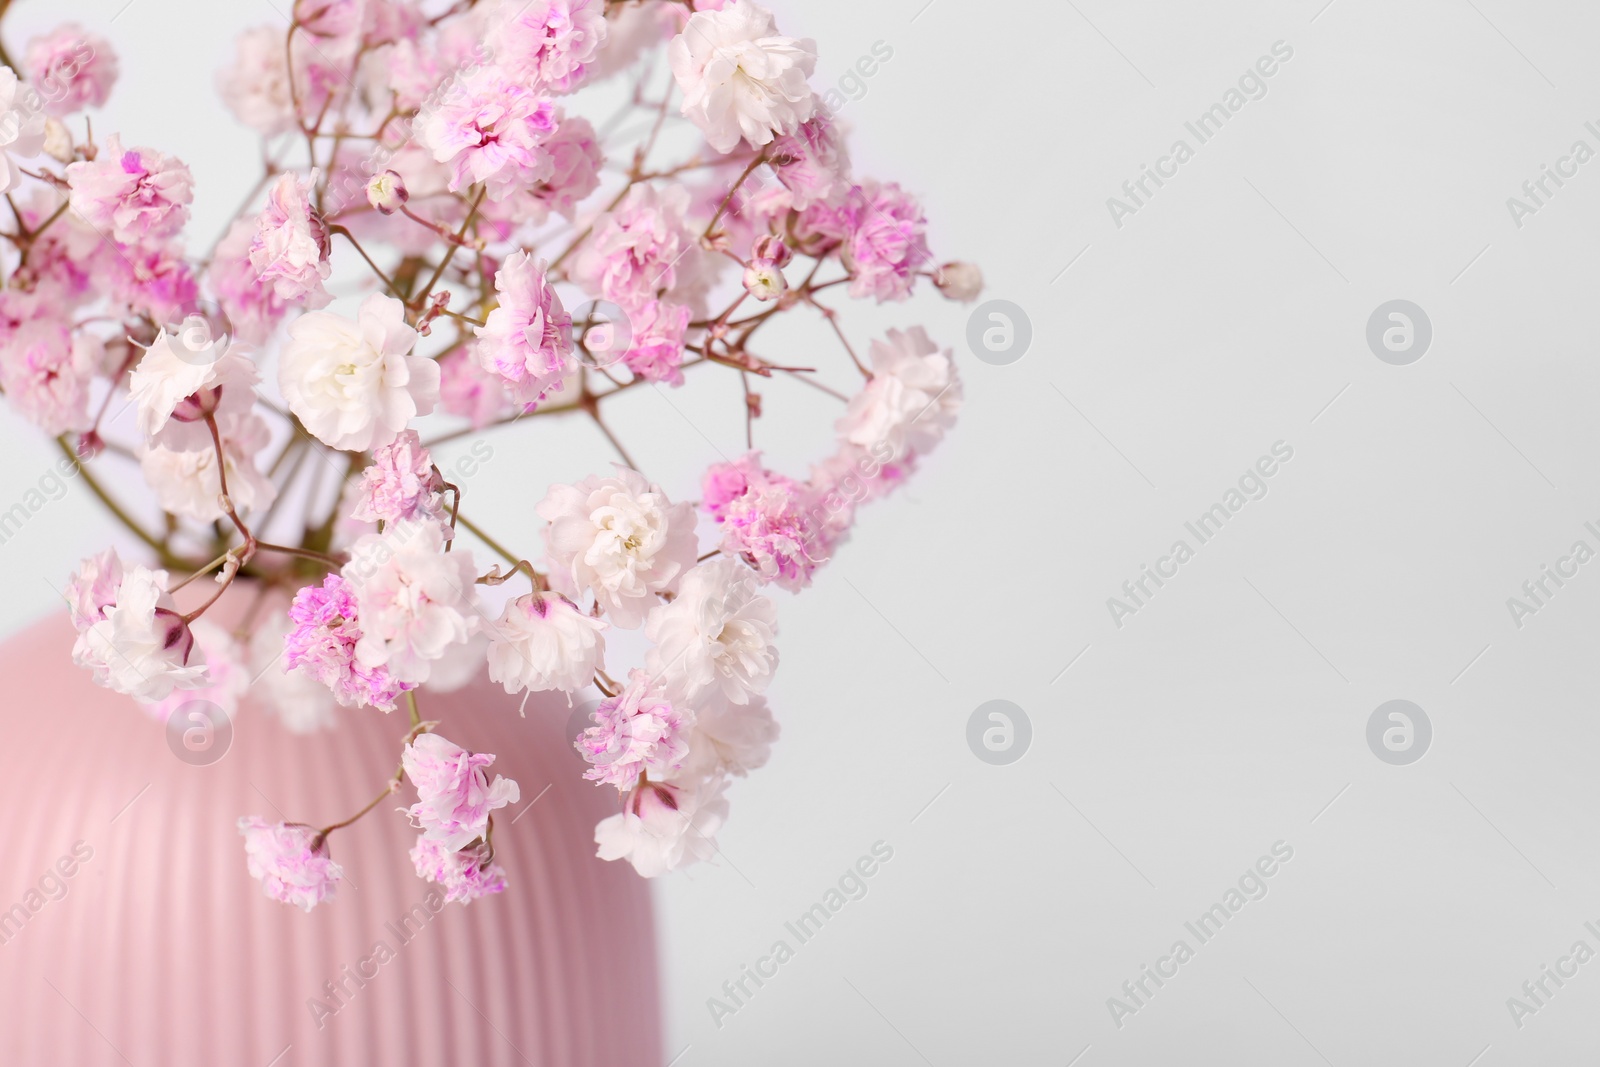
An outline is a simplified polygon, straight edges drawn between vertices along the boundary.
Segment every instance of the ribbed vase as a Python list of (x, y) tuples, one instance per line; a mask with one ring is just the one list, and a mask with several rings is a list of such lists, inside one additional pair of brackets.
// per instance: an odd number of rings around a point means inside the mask
[(520, 782), (522, 802), (496, 816), (495, 845), (511, 887), (498, 897), (433, 910), (406, 854), (417, 836), (397, 808), (408, 802), (409, 788), (330, 841), (346, 876), (335, 900), (306, 913), (266, 898), (248, 875), (236, 819), (245, 814), (324, 825), (349, 816), (376, 795), (396, 766), (405, 713), (342, 710), (334, 732), (298, 737), (245, 703), (226, 756), (205, 767), (174, 756), (163, 729), (126, 698), (95, 687), (70, 661), (72, 634), (63, 611), (0, 645), (3, 736), (0, 777), (5, 869), (0, 881), (0, 1063), (8, 1067), (310, 1067), (314, 1065), (646, 1067), (661, 1063), (655, 937), (648, 887), (628, 866), (594, 859), (593, 826), (615, 799), (584, 780), (564, 730), (570, 714), (564, 698), (534, 697), (519, 718), (518, 701), (484, 680), (450, 695), (428, 695), (424, 710), (453, 742), (499, 755), (493, 770)]

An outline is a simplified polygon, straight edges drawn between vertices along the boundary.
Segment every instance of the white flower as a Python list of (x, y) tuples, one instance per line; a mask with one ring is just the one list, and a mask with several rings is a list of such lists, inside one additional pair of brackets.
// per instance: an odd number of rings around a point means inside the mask
[(816, 101), (807, 81), (816, 64), (815, 42), (778, 36), (772, 13), (749, 0), (738, 0), (719, 11), (697, 11), (669, 47), (669, 62), (684, 96), (682, 112), (700, 128), (713, 148), (724, 153), (731, 151), (742, 136), (753, 148), (768, 145), (776, 135), (789, 134), (812, 115)]
[(737, 561), (723, 557), (695, 566), (684, 578), (673, 602), (656, 607), (645, 622), (645, 636), (653, 642), (647, 661), (651, 675), (665, 678), (668, 690), (676, 698), (691, 702), (712, 689), (733, 703), (742, 704), (764, 691), (776, 668), (778, 655), (773, 645), (777, 611), (771, 599), (758, 595), (756, 573)]
[(22, 175), (12, 157), (30, 158), (38, 155), (44, 146), (46, 137), (46, 117), (42, 110), (42, 102), (32, 88), (20, 82), (14, 70), (9, 67), (0, 67), (0, 195), (17, 188)]
[(624, 811), (601, 821), (594, 831), (598, 858), (605, 860), (628, 859), (639, 875), (649, 878), (716, 854), (715, 835), (727, 818), (728, 804), (723, 795), (728, 780), (720, 777), (705, 781), (681, 784), (649, 783), (626, 798)]
[(962, 401), (962, 387), (948, 349), (940, 351), (920, 326), (906, 332), (888, 330), (887, 342), (873, 341), (870, 352), (872, 379), (852, 400), (845, 414), (836, 425), (841, 440), (867, 449), (886, 442), (896, 458), (929, 452), (954, 423)]
[(178, 450), (213, 450), (213, 443), (202, 417), (209, 413), (220, 421), (248, 413), (254, 404), (254, 388), (259, 379), (258, 370), (239, 345), (231, 344), (226, 336), (214, 338), (204, 317), (190, 316), (174, 335), (162, 330), (134, 368), (129, 379), (130, 398), (136, 406), (138, 427), (151, 443)]
[(147, 703), (161, 700), (177, 689), (198, 689), (209, 683), (202, 657), (194, 654), (194, 636), (174, 609), (166, 592), (167, 572), (134, 565), (125, 569), (113, 602), (104, 607), (102, 617), (81, 632), (73, 650), (74, 663), (92, 669), (95, 683)]
[(535, 511), (550, 523), (545, 533), (553, 579), (561, 590), (575, 597), (589, 589), (616, 627), (637, 628), (661, 591), (674, 591), (680, 578), (695, 564), (697, 552), (693, 507), (687, 503), (671, 504), (662, 491), (637, 472), (618, 465), (616, 477), (591, 476), (574, 485), (554, 485)]
[[(194, 701), (204, 701), (214, 705), (230, 720), (235, 719), (241, 696), (250, 685), (252, 676), (243, 663), (238, 646), (230, 633), (221, 627), (203, 618), (195, 621), (190, 628), (197, 648), (205, 664), (206, 684), (191, 690), (175, 690), (161, 700), (144, 703), (144, 710), (163, 724), (175, 713), (182, 713), (185, 705)], [(185, 726), (201, 724), (184, 719)]]
[(727, 773), (742, 777), (766, 764), (773, 744), (778, 738), (779, 729), (764, 698), (752, 697), (747, 705), (735, 705), (715, 695), (696, 705), (694, 722), (688, 735), (689, 753), (673, 775), (674, 779), (697, 780)]
[(476, 629), (475, 596), (476, 571), (470, 552), (462, 548), (446, 554), (439, 524), (430, 522), (399, 522), (356, 541), (341, 574), (355, 591), (362, 634), (355, 651), (356, 661), (369, 668), (385, 667), (395, 681), (418, 684), (428, 681), (433, 661), (443, 657), (453, 644), (466, 642)]
[(280, 386), (293, 414), (321, 441), (338, 450), (363, 451), (390, 443), (414, 416), (430, 413), (439, 396), (439, 368), (431, 359), (409, 355), (418, 335), (404, 320), (404, 304), (392, 297), (375, 292), (364, 299), (355, 322), (330, 312), (309, 312), (289, 326), (290, 339), (281, 356)]
[[(166, 512), (204, 524), (224, 518), (225, 511), (220, 502), (221, 489), (215, 449), (179, 450), (155, 446), (145, 449), (140, 457), (142, 471), (160, 506)], [(277, 486), (254, 464), (255, 455), (268, 444), (270, 432), (262, 417), (252, 414), (220, 425), (229, 498), (237, 511), (246, 512), (269, 506), (277, 494)]]
[(503, 684), (506, 692), (555, 690), (573, 692), (588, 686), (603, 663), (605, 622), (582, 613), (564, 596), (548, 594), (523, 595), (509, 602), (493, 630), (488, 652), (489, 679)]
[(263, 618), (252, 633), (249, 651), (250, 677), (255, 679), (253, 701), (280, 719), (286, 729), (295, 734), (306, 734), (334, 727), (337, 702), (330, 688), (306, 670), (287, 670), (284, 661), (284, 638), (294, 627), (286, 612), (263, 612)]

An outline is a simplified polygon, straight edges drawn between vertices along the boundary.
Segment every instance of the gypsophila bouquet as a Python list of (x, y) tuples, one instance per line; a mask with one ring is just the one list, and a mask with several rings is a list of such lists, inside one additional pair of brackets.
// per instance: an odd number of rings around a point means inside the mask
[[(426, 714), (428, 694), (461, 686), (483, 671), (510, 694), (553, 691), (599, 701), (574, 743), (596, 785), (617, 789), (620, 810), (595, 828), (598, 855), (652, 876), (713, 855), (729, 780), (764, 764), (778, 729), (763, 697), (777, 667), (775, 606), (765, 587), (801, 590), (848, 535), (857, 505), (895, 489), (952, 425), (963, 395), (951, 358), (918, 327), (889, 331), (859, 359), (833, 306), (841, 297), (901, 302), (926, 278), (951, 299), (971, 300), (982, 286), (976, 267), (931, 259), (922, 208), (901, 186), (852, 174), (841, 128), (811, 86), (814, 43), (782, 35), (770, 11), (747, 0), (299, 0), (290, 23), (247, 30), (217, 84), (230, 111), (262, 137), (264, 170), (242, 210), (208, 249), (185, 234), (195, 188), (188, 166), (128, 132), (100, 134), (82, 112), (105, 103), (119, 69), (109, 42), (69, 24), (31, 42), (0, 71), (0, 186), (9, 206), (0, 308), (0, 385), (15, 411), (57, 439), (77, 472), (153, 557), (137, 563), (108, 550), (85, 561), (67, 584), (77, 663), (163, 721), (198, 697), (232, 714), (246, 688), (291, 731), (314, 732), (342, 714), (409, 714), (393, 773), (366, 809), (330, 827), (241, 818), (248, 869), (270, 897), (308, 909), (333, 895), (342, 875), (328, 840), (410, 784), (415, 871), (463, 904), (506, 887), (494, 854), (494, 812), (519, 801), (518, 783), (493, 772), (497, 757), (456, 746)], [(471, 520), (472, 501), (429, 454), (443, 439), (558, 415), (593, 421), (622, 462), (542, 495), (543, 549), (495, 538)], [(683, 387), (691, 369), (739, 377), (749, 453), (704, 471), (699, 502), (673, 501), (632, 462), (604, 401), (641, 385)], [(779, 375), (834, 395), (843, 407), (833, 448), (804, 478), (767, 469), (752, 439), (763, 405), (753, 383)], [(823, 318), (862, 382), (851, 397), (759, 354), (761, 336), (789, 312)], [(650, 647), (638, 664), (606, 662), (611, 629), (641, 630)], [(230, 592), (249, 601), (237, 630), (205, 617)], [(155, 505), (109, 491), (136, 465)], [(426, 440), (417, 421), (430, 413), (458, 424)], [(598, 124), (579, 112), (589, 99), (612, 100)], [(110, 424), (128, 409), (132, 426), (116, 440)], [(318, 493), (331, 468), (345, 489)]]

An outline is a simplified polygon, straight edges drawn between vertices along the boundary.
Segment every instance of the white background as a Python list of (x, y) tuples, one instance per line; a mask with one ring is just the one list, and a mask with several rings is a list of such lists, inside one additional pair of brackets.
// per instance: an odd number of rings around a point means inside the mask
[[(1588, 164), (1518, 229), (1505, 202), (1600, 120), (1600, 11), (1587, 4), (1469, 0), (1154, 3), (796, 0), (776, 5), (783, 29), (819, 40), (818, 87), (833, 84), (880, 40), (894, 53), (847, 106), (858, 172), (900, 181), (925, 199), (936, 254), (981, 262), (993, 296), (1025, 308), (1033, 347), (1011, 367), (979, 363), (964, 346), (968, 310), (926, 294), (909, 305), (852, 309), (852, 336), (919, 322), (960, 354), (968, 401), (957, 430), (901, 496), (863, 510), (855, 536), (808, 593), (782, 603), (783, 668), (771, 695), (785, 732), (770, 766), (736, 787), (721, 861), (659, 884), (670, 1056), (680, 1064), (1447, 1064), (1573, 1063), (1599, 1052), (1600, 962), (1591, 962), (1519, 1030), (1505, 1001), (1600, 922), (1593, 631), (1600, 605), (1600, 563), (1589, 564), (1519, 630), (1505, 602), (1600, 520), (1594, 324), (1600, 161)], [(69, 16), (113, 38), (123, 77), (105, 123), (188, 161), (198, 182), (195, 234), (212, 234), (252, 181), (257, 150), (209, 91), (240, 27), (284, 21), (270, 3), (132, 2), (21, 2), (7, 40)], [(616, 413), (646, 472), (688, 498), (704, 465), (743, 447), (732, 375), (669, 394), (639, 390)], [(530, 544), (544, 485), (578, 477), (609, 459), (596, 433), (576, 422), (495, 439), (497, 457), (467, 492), (479, 521)], [(0, 549), (6, 629), (57, 607), (49, 586), (109, 536), (88, 495), (76, 488)], [(1281, 439), (1294, 457), (1137, 615), (1114, 626), (1106, 602)], [(1140, 1012), (1115, 1026), (1105, 1001), (1158, 956), (1278, 840), (1295, 856)], [(1119, 229), (1105, 201), (1168, 147), (1277, 40), (1294, 49), (1267, 87)], [(706, 1005), (880, 839), (895, 856), (748, 1004), (717, 1028)], [(777, 384), (758, 438), (774, 464), (799, 474), (828, 448), (831, 400)], [(1380, 763), (1364, 740), (1372, 709), (1399, 696), (1423, 706), (1435, 728), (1431, 751), (1411, 767)], [(1363, 336), (1372, 310), (1396, 297), (1417, 302), (1433, 321), (1433, 346), (1410, 367), (1379, 362)], [(967, 717), (995, 697), (1017, 702), (1032, 719), (1032, 748), (1013, 766), (986, 766), (967, 749)], [(6, 416), (0, 504), (17, 501), (52, 459), (34, 433)], [(851, 386), (841, 352), (815, 324), (794, 326), (772, 355), (829, 366), (830, 381)]]

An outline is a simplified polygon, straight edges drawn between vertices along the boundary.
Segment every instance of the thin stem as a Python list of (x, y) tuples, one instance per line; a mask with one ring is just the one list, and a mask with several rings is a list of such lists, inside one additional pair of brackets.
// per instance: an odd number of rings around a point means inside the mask
[(403, 778), (404, 771), (402, 765), (381, 793), (354, 815), (342, 821), (323, 828), (316, 834), (316, 842), (319, 846), (321, 841), (334, 831), (349, 826), (370, 812), (385, 799), (397, 791)]
[(421, 292), (412, 303), (415, 309), (420, 309), (447, 268), (454, 257), (456, 251), (461, 245), (461, 239), (474, 221), (480, 206), (486, 194), (486, 187), (480, 187), (467, 215), (456, 234), (456, 239), (450, 246)]

